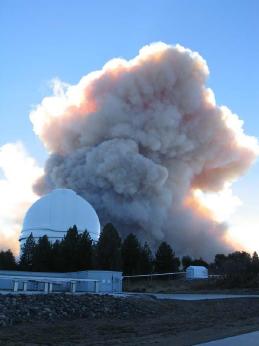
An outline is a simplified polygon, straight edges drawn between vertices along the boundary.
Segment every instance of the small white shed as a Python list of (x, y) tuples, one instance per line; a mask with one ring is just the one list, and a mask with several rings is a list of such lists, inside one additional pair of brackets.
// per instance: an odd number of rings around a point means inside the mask
[(208, 279), (208, 269), (206, 267), (202, 266), (189, 266), (186, 270), (186, 278), (187, 280), (200, 279)]

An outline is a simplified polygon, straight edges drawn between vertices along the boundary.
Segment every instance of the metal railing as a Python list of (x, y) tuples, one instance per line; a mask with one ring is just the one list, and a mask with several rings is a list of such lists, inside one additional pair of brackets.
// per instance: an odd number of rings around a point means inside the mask
[(133, 278), (150, 277), (166, 276), (175, 275), (182, 275), (184, 274), (185, 276), (186, 272), (184, 271), (182, 272), (178, 272), (162, 273), (156, 273), (148, 274), (132, 275), (126, 275), (122, 277), (123, 279), (126, 278)]

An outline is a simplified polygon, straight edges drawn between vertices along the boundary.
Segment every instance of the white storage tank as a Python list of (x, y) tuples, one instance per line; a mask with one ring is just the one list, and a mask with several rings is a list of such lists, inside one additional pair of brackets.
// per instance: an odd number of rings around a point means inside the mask
[(189, 266), (186, 270), (186, 278), (187, 280), (200, 279), (208, 279), (208, 269), (206, 267), (202, 266)]

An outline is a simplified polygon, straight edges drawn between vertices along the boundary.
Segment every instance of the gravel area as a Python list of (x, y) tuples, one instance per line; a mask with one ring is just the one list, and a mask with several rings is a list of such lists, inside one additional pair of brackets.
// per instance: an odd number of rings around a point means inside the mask
[(17, 296), (11, 295), (0, 296), (0, 345), (149, 345), (192, 345), (222, 337), (234, 335), (259, 329), (259, 299), (249, 298), (203, 301), (179, 301), (157, 300), (149, 296), (144, 299), (128, 298), (120, 298), (104, 295), (71, 295), (54, 294), (50, 295), (21, 295)]
[[(96, 319), (108, 317), (124, 318), (150, 315), (154, 313), (146, 304), (136, 304), (135, 299), (125, 297), (123, 298), (116, 298), (109, 295), (96, 295), (92, 294), (78, 295), (56, 294), (51, 294), (47, 295), (0, 295), (0, 327), (18, 324), (18, 323), (34, 321), (43, 321), (70, 320), (78, 318)], [(150, 300), (151, 298), (147, 297), (143, 300)]]

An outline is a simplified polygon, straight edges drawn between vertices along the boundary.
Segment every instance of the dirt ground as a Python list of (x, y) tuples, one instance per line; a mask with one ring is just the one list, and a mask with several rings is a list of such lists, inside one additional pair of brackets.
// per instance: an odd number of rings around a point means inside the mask
[(185, 301), (133, 300), (137, 307), (148, 303), (150, 311), (156, 312), (150, 317), (124, 318), (120, 316), (115, 318), (81, 319), (52, 322), (40, 322), (25, 323), (0, 329), (0, 345), (92, 345), (175, 345), (193, 345), (197, 343), (251, 331), (259, 330), (259, 299), (248, 298), (233, 299), (202, 301)]
[(221, 287), (218, 280), (211, 278), (207, 280), (193, 280), (177, 279), (173, 280), (168, 278), (164, 278), (164, 280), (153, 278), (152, 280), (149, 278), (143, 279), (141, 278), (125, 279), (124, 282), (124, 291), (134, 292), (161, 293), (219, 293), (240, 294), (244, 293), (249, 294), (259, 294), (259, 287), (255, 288), (243, 288), (229, 289)]

